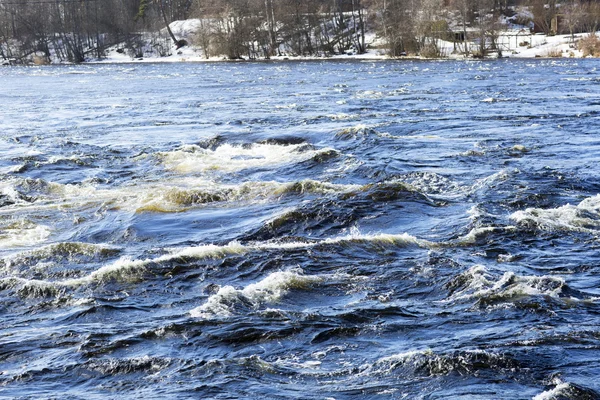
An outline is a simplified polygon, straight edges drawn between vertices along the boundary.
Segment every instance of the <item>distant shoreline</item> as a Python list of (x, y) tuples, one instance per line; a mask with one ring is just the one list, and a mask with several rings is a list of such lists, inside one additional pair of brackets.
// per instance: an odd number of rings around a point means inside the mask
[(72, 63), (66, 62), (37, 64), (33, 63), (21, 64), (2, 64), (0, 67), (39, 67), (89, 65), (116, 65), (171, 64), (217, 64), (272, 63), (326, 62), (346, 62), (350, 63), (363, 62), (400, 62), (404, 61), (409, 62), (491, 62), (511, 60), (522, 60), (526, 61), (539, 60), (559, 60), (563, 61), (570, 60), (580, 60), (584, 59), (589, 60), (599, 59), (595, 57), (551, 57), (547, 56), (521, 57), (509, 57), (511, 56), (479, 58), (469, 57), (451, 57), (429, 58), (407, 56), (402, 58), (382, 57), (331, 57), (283, 58), (261, 59), (240, 59), (234, 60), (213, 58), (206, 60), (192, 59), (176, 60), (170, 59), (152, 58), (125, 60), (97, 60), (87, 61), (80, 63)]
[(570, 42), (570, 35), (547, 36), (543, 35), (530, 35), (534, 42), (526, 47), (522, 46), (503, 51), (501, 56), (473, 57), (455, 54), (437, 57), (425, 57), (412, 55), (397, 57), (392, 57), (382, 54), (382, 49), (370, 50), (362, 54), (341, 54), (325, 56), (277, 56), (270, 58), (255, 58), (229, 59), (223, 56), (206, 58), (198, 54), (198, 50), (190, 45), (178, 50), (174, 50), (172, 55), (161, 57), (152, 56), (141, 58), (134, 58), (118, 52), (116, 48), (107, 49), (106, 59), (89, 59), (79, 64), (66, 62), (45, 62), (34, 57), (32, 61), (25, 63), (14, 63), (9, 60), (4, 60), (1, 66), (31, 66), (54, 65), (86, 65), (109, 64), (179, 63), (234, 63), (257, 62), (267, 63), (272, 62), (302, 62), (337, 61), (360, 62), (367, 61), (371, 62), (380, 61), (491, 61), (511, 59), (540, 60), (590, 59), (598, 58), (589, 56), (584, 57), (582, 51), (575, 48), (574, 44)]

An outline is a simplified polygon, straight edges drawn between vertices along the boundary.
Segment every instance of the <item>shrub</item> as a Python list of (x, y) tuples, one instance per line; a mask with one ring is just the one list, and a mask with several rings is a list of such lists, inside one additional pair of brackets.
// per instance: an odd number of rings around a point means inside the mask
[(600, 57), (600, 39), (594, 32), (589, 35), (579, 40), (578, 45), (579, 48), (582, 52), (584, 57), (591, 56), (596, 57)]
[(546, 54), (546, 57), (553, 58), (557, 58), (562, 57), (562, 50), (561, 50), (558, 48), (555, 48), (548, 50)]
[(443, 58), (447, 57), (447, 55), (444, 49), (435, 45), (436, 44), (426, 44), (426, 45), (422, 47), (420, 51), (420, 55), (425, 58)]

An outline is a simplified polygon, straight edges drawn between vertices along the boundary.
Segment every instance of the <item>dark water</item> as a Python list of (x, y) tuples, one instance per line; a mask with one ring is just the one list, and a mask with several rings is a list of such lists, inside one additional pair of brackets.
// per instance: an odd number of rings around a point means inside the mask
[(0, 397), (82, 399), (118, 398), (405, 399), (600, 399), (600, 179), (600, 75), (597, 61), (509, 61), (489, 62), (341, 62), (81, 66), (0, 69)]

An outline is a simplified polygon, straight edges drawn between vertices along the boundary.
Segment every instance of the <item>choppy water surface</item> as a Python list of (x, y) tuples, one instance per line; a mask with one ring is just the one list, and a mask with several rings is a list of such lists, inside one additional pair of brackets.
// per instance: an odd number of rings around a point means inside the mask
[(0, 398), (196, 398), (567, 399), (600, 399), (600, 195), (600, 75), (595, 61), (427, 62), (339, 62), (82, 66), (0, 69)]

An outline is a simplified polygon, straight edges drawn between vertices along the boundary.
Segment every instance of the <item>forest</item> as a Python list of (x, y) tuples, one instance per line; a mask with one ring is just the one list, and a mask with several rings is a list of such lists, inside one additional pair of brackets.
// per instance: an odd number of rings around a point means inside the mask
[[(206, 58), (221, 55), (229, 59), (267, 59), (283, 52), (296, 55), (324, 55), (351, 52), (359, 54), (366, 50), (365, 36), (371, 32), (381, 39), (386, 54), (395, 57), (410, 54), (435, 57), (440, 55), (439, 40), (452, 41), (457, 51), (481, 57), (496, 49), (495, 39), (508, 24), (549, 34), (595, 32), (600, 21), (600, 3), (595, 1), (517, 0), (0, 0), (0, 59), (18, 62), (32, 58), (78, 63), (91, 59), (102, 59), (107, 49), (114, 46), (134, 57), (143, 55), (144, 48), (149, 46), (160, 55), (169, 55), (174, 49), (190, 45), (198, 47)], [(198, 19), (197, 31), (187, 40), (177, 37), (169, 26), (173, 21)], [(466, 43), (478, 43), (476, 49)]]

